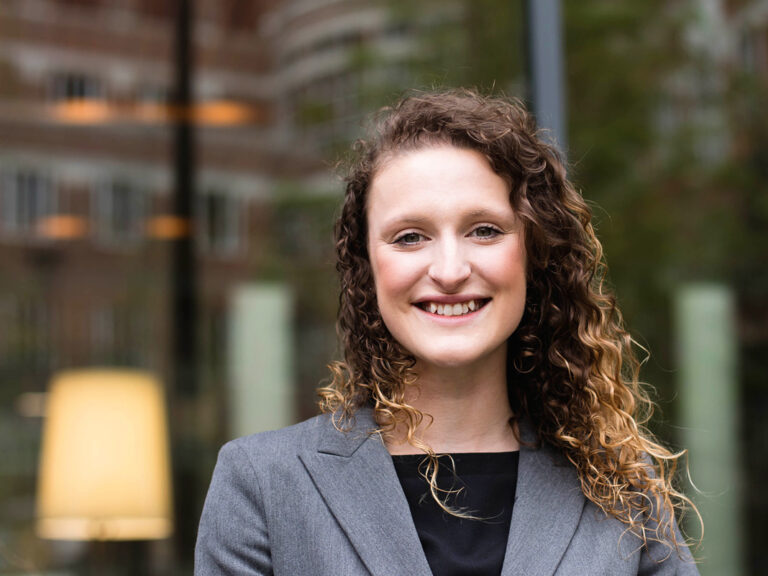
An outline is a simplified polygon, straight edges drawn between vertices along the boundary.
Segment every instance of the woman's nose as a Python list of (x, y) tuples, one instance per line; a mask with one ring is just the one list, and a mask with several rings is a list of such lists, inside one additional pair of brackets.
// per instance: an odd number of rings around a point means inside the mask
[(428, 275), (442, 289), (448, 292), (458, 289), (469, 277), (471, 273), (471, 265), (457, 242), (444, 242), (438, 244), (434, 252), (432, 261), (430, 264)]

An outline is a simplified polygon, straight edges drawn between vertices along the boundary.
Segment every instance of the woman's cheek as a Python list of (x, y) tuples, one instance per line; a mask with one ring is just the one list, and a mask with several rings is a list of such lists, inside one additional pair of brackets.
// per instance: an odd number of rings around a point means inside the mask
[(419, 282), (424, 275), (423, 255), (418, 255), (411, 252), (395, 252), (389, 247), (379, 249), (372, 259), (372, 267), (379, 307), (383, 309), (397, 307), (410, 306)]

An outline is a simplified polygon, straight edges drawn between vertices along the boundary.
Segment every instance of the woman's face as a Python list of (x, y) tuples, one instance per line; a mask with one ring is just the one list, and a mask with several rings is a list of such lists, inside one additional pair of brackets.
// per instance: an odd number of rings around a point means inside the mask
[(406, 152), (387, 159), (375, 174), (370, 187), (367, 206), (368, 246), (378, 303), (383, 320), (393, 337), (417, 359), (417, 368), (435, 367), (448, 368), (466, 367), (483, 362), (505, 362), (506, 341), (518, 326), (524, 311), (526, 289), (523, 226), (510, 205), (508, 185), (492, 170), (486, 158), (476, 151), (445, 145), (437, 145)]

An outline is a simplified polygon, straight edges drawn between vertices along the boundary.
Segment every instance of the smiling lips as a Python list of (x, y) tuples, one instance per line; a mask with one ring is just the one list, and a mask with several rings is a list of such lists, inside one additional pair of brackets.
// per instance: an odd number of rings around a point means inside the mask
[(431, 301), (416, 303), (420, 308), (430, 313), (442, 316), (461, 316), (477, 310), (483, 307), (491, 299), (473, 299), (467, 301), (450, 304), (452, 303), (429, 302)]

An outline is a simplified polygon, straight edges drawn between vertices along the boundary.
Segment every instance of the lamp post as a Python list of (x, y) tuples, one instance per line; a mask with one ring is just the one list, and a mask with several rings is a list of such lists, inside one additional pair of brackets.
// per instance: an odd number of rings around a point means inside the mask
[(194, 172), (195, 168), (194, 141), (194, 120), (189, 113), (194, 104), (192, 75), (194, 0), (177, 0), (175, 43), (175, 85), (172, 108), (182, 112), (173, 116), (174, 142), (174, 164), (173, 217), (177, 223), (178, 234), (171, 238), (171, 360), (172, 380), (171, 393), (172, 433), (174, 450), (173, 469), (176, 503), (175, 509), (177, 530), (175, 538), (175, 551), (180, 565), (185, 565), (192, 556), (199, 514), (196, 479), (191, 466), (191, 454), (198, 448), (193, 435), (193, 423), (189, 422), (190, 406), (195, 400), (197, 389), (196, 353), (197, 333), (197, 281), (194, 238), (195, 232)]

